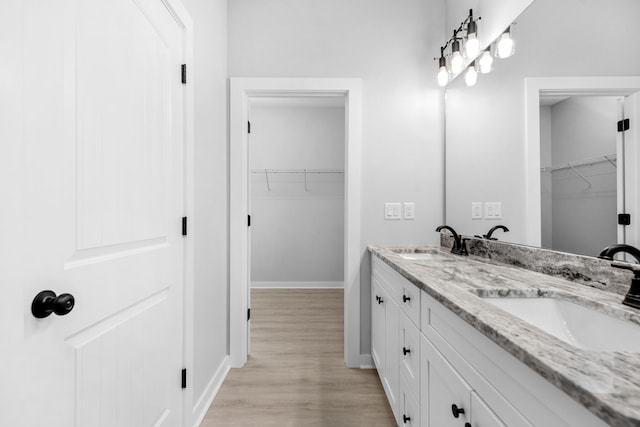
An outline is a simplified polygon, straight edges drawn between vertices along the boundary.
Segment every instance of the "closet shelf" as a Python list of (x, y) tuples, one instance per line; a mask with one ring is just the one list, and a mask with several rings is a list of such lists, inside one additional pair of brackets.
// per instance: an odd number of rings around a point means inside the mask
[(341, 169), (252, 169), (250, 173), (261, 173), (275, 174), (279, 173), (296, 174), (314, 173), (319, 174), (329, 173), (338, 174), (343, 174), (345, 170)]

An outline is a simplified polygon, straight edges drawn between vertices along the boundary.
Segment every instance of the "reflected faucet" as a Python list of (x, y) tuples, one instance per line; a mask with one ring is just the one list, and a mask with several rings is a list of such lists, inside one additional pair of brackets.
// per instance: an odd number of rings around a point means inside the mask
[(461, 239), (461, 236), (451, 227), (447, 225), (441, 225), (436, 228), (435, 232), (441, 232), (441, 230), (445, 229), (450, 231), (454, 239), (454, 244), (451, 250), (451, 253), (459, 255), (469, 255), (466, 246), (466, 239)]
[(620, 252), (626, 253), (634, 257), (639, 264), (640, 262), (640, 250), (634, 246), (623, 244), (614, 244), (604, 248), (597, 257), (599, 258), (609, 260), (613, 260), (614, 255)]
[(487, 234), (482, 236), (484, 238), (490, 240), (497, 240), (497, 238), (493, 238), (492, 235), (496, 230), (500, 229), (504, 231), (504, 232), (508, 232), (510, 231), (506, 226), (502, 225), (497, 225), (493, 227), (492, 227)]

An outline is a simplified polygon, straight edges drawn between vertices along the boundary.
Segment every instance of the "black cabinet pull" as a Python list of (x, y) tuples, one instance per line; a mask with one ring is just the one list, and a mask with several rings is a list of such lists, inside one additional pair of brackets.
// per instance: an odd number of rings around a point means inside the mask
[(75, 299), (71, 294), (65, 293), (58, 296), (52, 290), (46, 290), (38, 293), (32, 302), (31, 310), (34, 317), (39, 318), (45, 318), (54, 313), (57, 315), (62, 316), (68, 314), (73, 308), (75, 304)]
[(376, 297), (376, 301), (380, 302), (378, 301), (380, 301), (380, 296), (376, 295), (375, 299)]
[(378, 304), (382, 304), (384, 301), (382, 297), (378, 297)]
[(465, 412), (463, 408), (458, 408), (456, 404), (452, 404), (452, 409), (453, 417), (458, 419), (460, 414), (465, 414)]
[(411, 300), (411, 298), (406, 296), (406, 294), (405, 296), (404, 293), (402, 298), (404, 303), (406, 303), (406, 302)]
[(465, 423), (464, 427), (472, 427), (472, 425), (471, 424), (467, 422), (468, 423)]
[(411, 421), (411, 418), (407, 416), (404, 413), (403, 415), (403, 423), (406, 424), (406, 423)]
[(403, 347), (403, 355), (405, 355), (406, 356), (409, 352), (410, 354), (411, 350), (405, 347)]

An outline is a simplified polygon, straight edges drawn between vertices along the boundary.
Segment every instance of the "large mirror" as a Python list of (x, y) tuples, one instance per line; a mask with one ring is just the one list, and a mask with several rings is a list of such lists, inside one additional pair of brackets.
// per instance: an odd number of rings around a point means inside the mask
[[(516, 45), (516, 55), (503, 60), (496, 60), (492, 73), (480, 75), (476, 86), (467, 87), (462, 77), (450, 82), (446, 90), (446, 222), (465, 235), (483, 235), (494, 225), (505, 224), (511, 231), (494, 235), (501, 240), (596, 256), (599, 249), (616, 242), (638, 245), (639, 202), (640, 150), (636, 150), (640, 134), (633, 126), (626, 132), (618, 134), (615, 124), (622, 114), (640, 119), (640, 76), (640, 58), (640, 26), (636, 24), (640, 13), (640, 2), (636, 0), (535, 0), (516, 20), (512, 30)], [(472, 218), (473, 203), (501, 207), (501, 218), (487, 218), (483, 209), (481, 218)], [(631, 225), (617, 225), (620, 212), (630, 213)], [(598, 125), (596, 131), (596, 118), (613, 122)]]

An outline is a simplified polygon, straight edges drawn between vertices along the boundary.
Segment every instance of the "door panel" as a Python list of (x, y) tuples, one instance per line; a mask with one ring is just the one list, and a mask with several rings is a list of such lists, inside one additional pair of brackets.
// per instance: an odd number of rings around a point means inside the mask
[[(179, 77), (184, 45), (183, 28), (163, 1), (154, 0), (61, 0), (46, 3), (26, 0), (24, 9), (25, 129), (22, 146), (24, 215), (19, 226), (25, 233), (14, 244), (25, 252), (28, 266), (23, 283), (23, 345), (15, 350), (22, 356), (20, 394), (9, 399), (24, 408), (19, 418), (0, 419), (1, 425), (30, 426), (180, 426), (181, 410), (183, 240), (179, 224), (183, 213), (183, 90)], [(69, 315), (35, 319), (29, 310), (33, 297), (43, 289), (74, 294), (77, 303)]]

